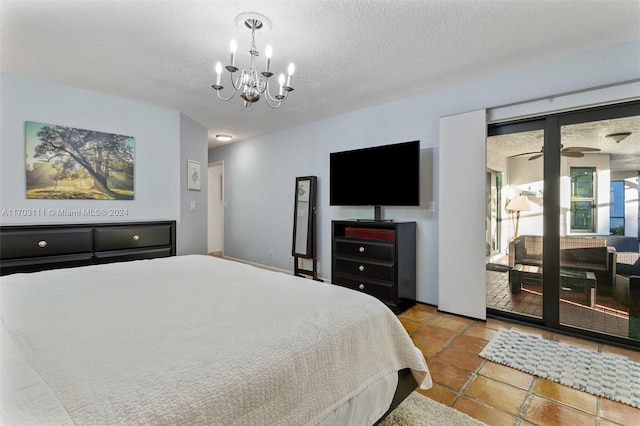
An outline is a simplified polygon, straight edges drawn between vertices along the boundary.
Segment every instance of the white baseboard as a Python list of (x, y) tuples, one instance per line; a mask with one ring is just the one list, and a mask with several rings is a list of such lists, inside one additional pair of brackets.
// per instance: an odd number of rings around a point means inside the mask
[(291, 271), (262, 264), (232, 257), (223, 255), (224, 260), (225, 259), (230, 260), (254, 266), (260, 268), (273, 271), (276, 272), (284, 273), (289, 275), (293, 275), (293, 271)]
[[(235, 261), (253, 266), (264, 269), (287, 274), (289, 275), (293, 275), (293, 271), (287, 270), (266, 265), (258, 263), (223, 255), (224, 259)], [(327, 284), (331, 284), (330, 280), (327, 280), (321, 277), (318, 277), (319, 280)]]

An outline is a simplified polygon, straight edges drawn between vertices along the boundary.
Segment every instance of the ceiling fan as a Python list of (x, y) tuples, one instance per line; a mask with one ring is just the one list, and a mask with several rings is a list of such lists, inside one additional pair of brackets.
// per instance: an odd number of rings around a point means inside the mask
[[(569, 147), (565, 148), (561, 144), (561, 155), (567, 157), (579, 158), (584, 156), (584, 152), (598, 152), (602, 149), (587, 147)], [(535, 152), (528, 152), (520, 154), (515, 155), (514, 157), (518, 156), (534, 154), (527, 160), (531, 161), (543, 156), (544, 146), (539, 151)]]

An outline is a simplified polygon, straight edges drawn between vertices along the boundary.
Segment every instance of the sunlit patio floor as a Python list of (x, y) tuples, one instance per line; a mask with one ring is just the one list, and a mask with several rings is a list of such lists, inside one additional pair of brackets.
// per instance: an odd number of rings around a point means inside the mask
[[(628, 337), (628, 308), (610, 297), (596, 296), (595, 307), (589, 307), (580, 303), (575, 296), (582, 296), (563, 291), (561, 295), (560, 314), (560, 323), (562, 324), (622, 337)], [(486, 270), (487, 290), (487, 307), (510, 312), (518, 313), (540, 318), (542, 317), (542, 298), (541, 287), (524, 285), (519, 294), (511, 294), (508, 278), (508, 272), (501, 272)]]

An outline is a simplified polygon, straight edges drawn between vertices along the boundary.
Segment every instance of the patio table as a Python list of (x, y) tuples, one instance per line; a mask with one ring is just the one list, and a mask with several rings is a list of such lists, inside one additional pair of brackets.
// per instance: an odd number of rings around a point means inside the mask
[[(585, 305), (592, 307), (595, 305), (595, 290), (596, 280), (594, 272), (583, 270), (578, 270), (560, 269), (560, 284), (562, 289), (576, 291), (583, 291), (585, 295)], [(511, 292), (516, 295), (520, 292), (522, 284), (542, 285), (543, 271), (543, 267), (529, 265), (517, 264), (509, 271), (509, 279), (511, 286)]]

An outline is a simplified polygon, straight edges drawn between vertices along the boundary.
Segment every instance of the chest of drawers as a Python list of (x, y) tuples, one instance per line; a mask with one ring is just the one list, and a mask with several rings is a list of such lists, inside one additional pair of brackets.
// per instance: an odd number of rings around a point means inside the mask
[(332, 283), (370, 294), (379, 299), (397, 314), (415, 304), (416, 290), (416, 222), (378, 222), (332, 221)]
[(7, 226), (0, 227), (0, 275), (21, 272), (31, 272), (49, 269), (89, 265), (93, 264), (171, 256), (176, 254), (176, 221), (92, 224)]

